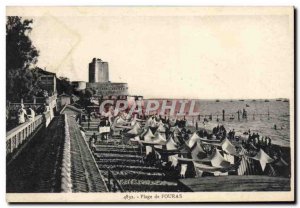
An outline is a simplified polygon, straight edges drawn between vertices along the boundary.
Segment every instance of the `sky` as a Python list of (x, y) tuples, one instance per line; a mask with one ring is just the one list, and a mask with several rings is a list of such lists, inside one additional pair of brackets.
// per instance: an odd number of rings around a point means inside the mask
[(69, 77), (71, 81), (88, 81), (88, 65), (94, 57), (99, 58), (109, 63), (110, 81), (115, 82), (127, 82), (129, 86), (129, 93), (135, 95), (142, 95), (147, 98), (200, 98), (207, 99), (274, 98), (288, 97), (293, 94), (293, 34), (291, 16), (280, 12), (275, 14), (246, 12), (237, 15), (235, 12), (217, 13), (210, 13), (198, 11), (188, 13), (176, 10), (158, 12), (154, 10), (143, 13), (136, 10), (114, 11), (110, 8), (106, 10), (101, 9), (97, 12), (83, 13), (88, 10), (83, 10), (64, 14), (47, 10), (43, 15), (33, 15), (25, 10), (24, 16), (34, 19), (33, 29), (30, 35), (34, 44), (40, 52), (38, 66), (57, 73), (57, 75)]

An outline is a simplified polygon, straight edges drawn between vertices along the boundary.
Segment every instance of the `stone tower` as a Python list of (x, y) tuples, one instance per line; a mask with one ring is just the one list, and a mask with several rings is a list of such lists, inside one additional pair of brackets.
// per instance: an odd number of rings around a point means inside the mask
[(89, 81), (90, 83), (105, 82), (109, 82), (109, 73), (108, 62), (104, 62), (100, 59), (94, 58), (93, 59), (91, 63), (89, 63)]

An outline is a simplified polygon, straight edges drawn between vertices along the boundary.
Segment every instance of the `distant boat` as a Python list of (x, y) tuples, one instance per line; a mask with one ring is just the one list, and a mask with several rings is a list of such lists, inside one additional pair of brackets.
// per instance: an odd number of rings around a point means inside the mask
[(288, 99), (284, 99), (283, 102), (289, 102), (289, 100)]
[(280, 99), (276, 99), (276, 101), (283, 101)]
[(217, 99), (216, 102), (220, 102), (221, 101)]
[(266, 99), (265, 102), (269, 102), (270, 101)]
[(245, 101), (242, 99), (238, 100), (241, 101)]
[(256, 102), (256, 100), (254, 99), (251, 101)]
[(246, 104), (246, 107), (250, 107), (250, 105)]

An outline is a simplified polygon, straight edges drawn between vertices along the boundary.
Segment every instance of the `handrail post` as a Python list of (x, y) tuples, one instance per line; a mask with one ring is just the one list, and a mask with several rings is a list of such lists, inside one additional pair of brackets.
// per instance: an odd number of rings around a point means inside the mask
[(111, 178), (110, 171), (108, 169), (108, 190), (111, 191), (111, 182), (110, 184)]
[(117, 191), (116, 186), (116, 182), (117, 181), (113, 180), (113, 191), (116, 192)]

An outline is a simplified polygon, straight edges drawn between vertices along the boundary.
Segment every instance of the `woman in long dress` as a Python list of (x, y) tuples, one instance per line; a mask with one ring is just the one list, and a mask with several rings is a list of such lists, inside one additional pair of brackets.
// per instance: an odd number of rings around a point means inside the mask
[(26, 119), (25, 121), (25, 115), (27, 118), (27, 114), (25, 108), (24, 110), (24, 106), (25, 105), (21, 104), (21, 107), (18, 112), (18, 123), (21, 124), (25, 123)]

